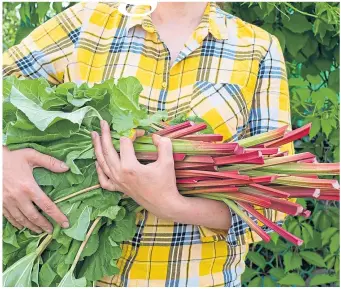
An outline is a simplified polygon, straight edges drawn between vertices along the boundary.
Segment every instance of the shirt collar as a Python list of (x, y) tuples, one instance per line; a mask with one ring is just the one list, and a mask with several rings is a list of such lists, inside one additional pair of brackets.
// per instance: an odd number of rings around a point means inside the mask
[[(209, 2), (205, 10), (204, 14), (200, 23), (197, 29), (203, 31), (201, 32), (207, 31), (213, 35), (216, 39), (221, 40), (228, 38), (228, 31), (226, 23), (226, 18), (219, 8), (215, 2)], [(145, 31), (152, 33), (156, 33), (156, 29), (152, 22), (150, 14), (145, 16), (138, 16), (128, 17), (126, 29), (128, 30), (140, 24)], [(136, 6), (132, 6), (128, 8), (128, 11), (133, 14), (142, 14), (150, 9), (148, 5), (140, 5)]]

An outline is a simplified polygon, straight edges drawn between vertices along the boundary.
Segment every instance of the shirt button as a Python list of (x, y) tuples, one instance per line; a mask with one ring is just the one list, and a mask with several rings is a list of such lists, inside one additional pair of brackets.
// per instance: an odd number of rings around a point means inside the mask
[(163, 82), (162, 85), (163, 88), (167, 88), (167, 83), (165, 82)]

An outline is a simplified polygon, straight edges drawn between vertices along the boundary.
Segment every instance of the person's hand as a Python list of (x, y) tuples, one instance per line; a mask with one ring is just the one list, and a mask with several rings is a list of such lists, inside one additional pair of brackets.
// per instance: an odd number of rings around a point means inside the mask
[(3, 214), (12, 225), (20, 229), (26, 227), (37, 233), (41, 233), (43, 230), (52, 234), (53, 227), (43, 215), (39, 213), (33, 203), (34, 203), (64, 228), (69, 227), (68, 219), (59, 209), (47, 196), (41, 189), (33, 177), (33, 168), (38, 167), (43, 167), (53, 172), (58, 173), (66, 172), (69, 169), (66, 164), (52, 157), (40, 153), (32, 149), (25, 149), (10, 151), (5, 147), (3, 147)]
[(97, 160), (96, 164), (100, 185), (105, 189), (112, 191), (119, 191), (129, 196), (133, 199), (140, 205), (158, 217), (163, 218), (171, 219), (183, 201), (184, 197), (179, 194), (176, 184), (176, 180), (172, 150), (172, 144), (169, 138), (153, 135), (153, 141), (158, 150), (158, 160), (143, 166), (136, 158), (132, 140), (123, 136), (120, 140), (120, 157), (113, 146), (109, 126), (106, 121), (101, 121), (101, 138), (97, 132), (92, 132), (93, 141)]

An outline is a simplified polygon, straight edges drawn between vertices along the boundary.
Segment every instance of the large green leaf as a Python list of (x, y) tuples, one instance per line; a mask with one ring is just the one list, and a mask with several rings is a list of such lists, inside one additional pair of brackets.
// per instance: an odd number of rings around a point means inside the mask
[(302, 265), (302, 258), (296, 253), (289, 251), (283, 255), (284, 264), (284, 268), (286, 272), (288, 272), (294, 269), (297, 269), (301, 267)]
[(254, 263), (262, 269), (264, 269), (266, 265), (266, 263), (265, 259), (260, 253), (251, 251), (248, 254), (248, 259), (252, 262)]
[(288, 17), (284, 17), (282, 18), (282, 22), (284, 26), (285, 27), (291, 31), (295, 33), (302, 33), (306, 31), (308, 31), (312, 29), (312, 23), (310, 23), (307, 19), (307, 17), (299, 13), (294, 13)]
[(326, 265), (323, 259), (318, 253), (310, 251), (301, 251), (299, 254), (308, 264), (315, 265), (322, 268), (326, 267)]
[(72, 271), (68, 271), (64, 277), (59, 284), (58, 287), (86, 287), (86, 279), (83, 277), (79, 279), (76, 279), (74, 276)]
[(4, 272), (2, 277), (3, 281), (3, 286), (6, 287), (31, 287), (31, 276), (34, 263), (38, 255), (34, 252), (27, 255), (19, 260), (10, 267)]
[(39, 105), (35, 103), (24, 95), (17, 89), (14, 87), (12, 87), (10, 98), (10, 102), (16, 107), (24, 113), (28, 118), (39, 130), (43, 131), (51, 125), (57, 122), (62, 120), (66, 120), (71, 122), (80, 126), (85, 118), (89, 118), (96, 117), (101, 118), (97, 111), (91, 107), (84, 107), (69, 113), (58, 111), (49, 111), (42, 109)]
[(309, 285), (311, 286), (315, 286), (327, 284), (335, 282), (339, 280), (338, 276), (334, 275), (323, 274), (319, 274), (314, 276), (313, 276), (311, 280), (310, 281)]
[(90, 222), (90, 217), (92, 209), (91, 207), (87, 206), (85, 206), (81, 213), (78, 217), (78, 220), (69, 228), (65, 230), (64, 231), (66, 235), (76, 240), (80, 241), (84, 241), (85, 239), (86, 233), (88, 229)]
[(281, 285), (294, 286), (305, 286), (305, 283), (303, 279), (299, 274), (295, 273), (289, 273), (277, 282)]

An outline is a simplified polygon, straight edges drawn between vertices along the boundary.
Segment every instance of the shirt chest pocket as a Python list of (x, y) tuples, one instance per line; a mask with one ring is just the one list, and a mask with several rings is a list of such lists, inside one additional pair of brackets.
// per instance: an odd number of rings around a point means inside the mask
[(223, 135), (225, 141), (235, 140), (242, 137), (248, 122), (250, 109), (252, 103), (253, 93), (244, 87), (244, 88), (236, 84), (226, 83), (214, 83), (203, 81), (197, 81), (194, 85), (193, 92), (190, 104), (190, 109), (189, 116), (195, 115), (203, 119), (211, 126), (215, 133)]

